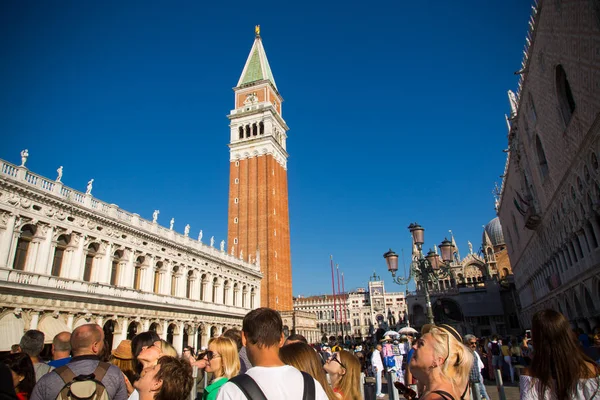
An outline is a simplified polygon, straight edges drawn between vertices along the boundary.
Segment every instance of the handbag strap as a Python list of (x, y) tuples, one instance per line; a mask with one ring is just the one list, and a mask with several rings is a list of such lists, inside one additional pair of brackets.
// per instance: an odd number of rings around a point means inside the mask
[(265, 395), (256, 382), (253, 378), (246, 374), (240, 374), (233, 378), (228, 381), (235, 384), (243, 393), (248, 400), (267, 400)]
[(303, 371), (301, 371), (303, 377), (304, 383), (304, 385), (303, 400), (315, 400), (315, 385), (314, 380), (311, 375)]
[(445, 391), (441, 390), (432, 391), (432, 393), (434, 393), (438, 394), (445, 400), (454, 400), (454, 397), (449, 393)]

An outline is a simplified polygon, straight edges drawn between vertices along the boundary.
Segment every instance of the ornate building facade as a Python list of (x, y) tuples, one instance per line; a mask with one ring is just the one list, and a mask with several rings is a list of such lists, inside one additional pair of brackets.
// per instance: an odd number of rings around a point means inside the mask
[(600, 147), (600, 6), (598, 2), (579, 0), (553, 2), (541, 0), (533, 9), (524, 57), (517, 92), (509, 91), (510, 115), (508, 119), (508, 154), (497, 209), (508, 245), (508, 252), (514, 272), (516, 286), (522, 307), (521, 322), (526, 327), (530, 327), (532, 315), (540, 309), (551, 308), (561, 312), (576, 326), (588, 331), (600, 325), (600, 167), (598, 159)]
[[(520, 305), (516, 297), (513, 275), (501, 226), (498, 218), (494, 218), (483, 229), (481, 250), (476, 252), (469, 242), (469, 253), (463, 259), (453, 238), (454, 258), (450, 265), (450, 276), (439, 279), (437, 286), (430, 282), (428, 288), (430, 293), (433, 313), (436, 323), (450, 324), (463, 334), (470, 333), (479, 336), (487, 336), (493, 333), (503, 334), (523, 334), (518, 319)], [(425, 298), (422, 284), (416, 281), (416, 292), (409, 292), (406, 299), (408, 306), (410, 324), (418, 328), (427, 323)]]
[(122, 339), (132, 338), (137, 332), (153, 330), (181, 351), (183, 345), (207, 346), (209, 338), (231, 327), (241, 327), (242, 318), (249, 310), (260, 306), (260, 283), (262, 276), (258, 259), (250, 263), (226, 253), (223, 241), (219, 249), (215, 248), (213, 237), (208, 245), (189, 237), (189, 226), (182, 235), (157, 223), (158, 211), (151, 222), (92, 196), (92, 180), (85, 194), (63, 185), (60, 172), (56, 181), (31, 173), (25, 166), (28, 154), (24, 151), (20, 167), (0, 159), (0, 338), (0, 351), (9, 350), (11, 345), (19, 341), (25, 329), (38, 329), (45, 332), (48, 344), (57, 332), (68, 331), (84, 323), (95, 322), (104, 327), (107, 337), (115, 348)]
[(261, 304), (277, 310), (289, 311), (293, 309), (289, 218), (288, 203), (286, 133), (288, 128), (282, 117), (282, 98), (278, 91), (257, 27), (255, 40), (235, 90), (235, 108), (229, 115), (231, 132), (230, 143), (230, 178), (229, 201), (228, 240), (232, 255), (249, 260), (257, 251), (261, 258), (261, 270), (264, 276), (261, 291)]
[(354, 291), (334, 296), (330, 295), (322, 295), (306, 297), (298, 297), (294, 299), (294, 310), (311, 313), (316, 319), (321, 336), (331, 336), (349, 338), (366, 338), (372, 336), (378, 328), (393, 329), (405, 318), (406, 306), (404, 292), (386, 292), (384, 282), (374, 274), (369, 281), (368, 288), (359, 288)]

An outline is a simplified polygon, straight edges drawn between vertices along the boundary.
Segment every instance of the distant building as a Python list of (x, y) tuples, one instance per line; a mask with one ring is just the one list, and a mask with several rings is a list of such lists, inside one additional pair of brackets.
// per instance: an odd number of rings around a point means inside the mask
[[(496, 333), (504, 335), (509, 334), (523, 334), (518, 318), (519, 305), (515, 290), (511, 266), (507, 254), (506, 246), (498, 218), (495, 218), (484, 227), (481, 250), (476, 251), (470, 246), (469, 252), (463, 259), (453, 238), (452, 242), (455, 244), (454, 259), (450, 265), (450, 275), (439, 279), (438, 286), (430, 282), (429, 289), (435, 322), (450, 324), (463, 334), (470, 333), (480, 336), (486, 336)], [(427, 323), (426, 304), (422, 283), (416, 279), (416, 292), (409, 292), (406, 297), (410, 325), (418, 328)]]
[(509, 90), (508, 145), (507, 160), (497, 207), (515, 277), (515, 284), (522, 308), (521, 321), (524, 327), (530, 327), (532, 315), (538, 310), (552, 308), (564, 314), (574, 326), (589, 332), (600, 324), (600, 164), (598, 160), (600, 149), (600, 3), (586, 0), (554, 1), (541, 0), (533, 10), (523, 62), (519, 72), (518, 90), (514, 93)]
[(333, 295), (327, 294), (305, 297), (295, 297), (294, 302), (294, 310), (311, 313), (316, 317), (317, 327), (320, 331), (321, 335), (326, 337), (363, 338), (371, 337), (379, 329), (395, 329), (405, 319), (406, 306), (404, 292), (386, 292), (384, 282), (374, 274), (368, 284), (368, 288), (360, 288), (350, 292), (340, 294), (335, 296), (335, 305)]

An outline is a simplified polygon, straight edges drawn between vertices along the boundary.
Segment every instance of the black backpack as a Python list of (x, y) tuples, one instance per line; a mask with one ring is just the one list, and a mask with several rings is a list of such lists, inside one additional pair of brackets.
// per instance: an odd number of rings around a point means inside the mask
[(496, 342), (492, 342), (491, 345), (491, 351), (492, 355), (497, 356), (501, 355), (500, 354), (500, 347), (498, 343)]
[[(265, 395), (253, 378), (246, 374), (239, 374), (228, 381), (235, 384), (244, 394), (248, 400), (267, 400)], [(302, 373), (304, 384), (303, 400), (314, 400), (316, 395), (315, 383), (311, 375), (303, 371), (299, 371)]]

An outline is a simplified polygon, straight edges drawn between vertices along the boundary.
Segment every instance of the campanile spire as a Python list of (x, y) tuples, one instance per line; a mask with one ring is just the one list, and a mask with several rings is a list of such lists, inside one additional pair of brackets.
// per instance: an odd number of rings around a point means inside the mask
[(261, 288), (261, 305), (288, 312), (293, 309), (287, 177), (287, 157), (286, 144), (288, 128), (281, 115), (283, 99), (279, 93), (260, 37), (260, 25), (255, 27), (255, 39), (237, 85), (234, 89), (235, 103), (230, 115), (230, 177), (228, 231), (228, 244), (235, 256), (247, 259), (260, 254), (260, 264), (263, 277)]

